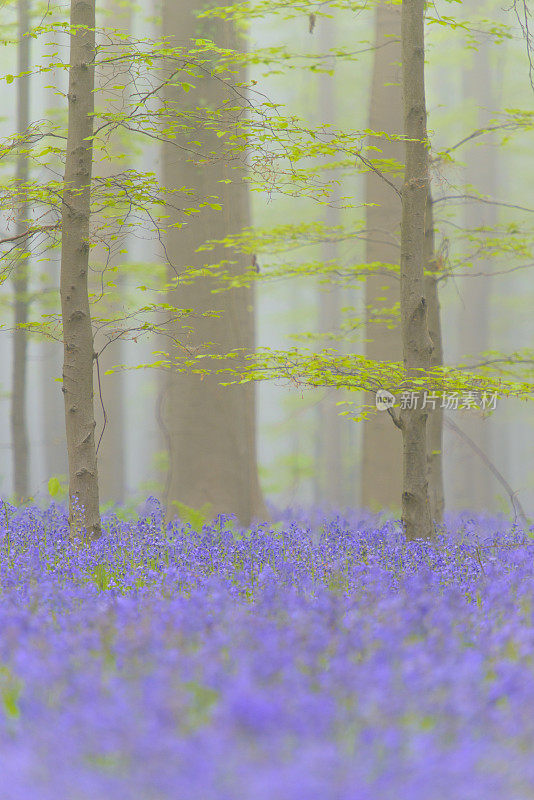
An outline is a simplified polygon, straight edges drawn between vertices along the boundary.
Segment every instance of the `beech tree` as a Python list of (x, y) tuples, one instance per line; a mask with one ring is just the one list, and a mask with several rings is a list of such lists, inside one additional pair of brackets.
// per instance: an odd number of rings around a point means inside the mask
[(95, 0), (70, 0), (70, 43), (68, 109), (68, 131), (62, 205), (62, 221), (60, 293), (64, 351), (63, 386), (69, 476), (69, 521), (72, 538), (93, 540), (101, 536), (98, 475), (95, 440), (95, 422), (93, 400), (94, 349), (88, 289), (90, 201), (93, 158), (94, 67), (95, 55)]
[[(318, 406), (316, 502), (339, 508), (343, 506), (346, 500), (345, 480), (339, 478), (339, 465), (344, 463), (346, 437), (344, 429), (348, 422), (339, 415), (336, 392), (329, 389)], [(318, 302), (318, 321), (319, 333), (328, 334), (339, 329), (339, 325), (342, 317), (343, 295), (343, 288), (333, 283), (326, 290), (319, 291)], [(338, 99), (336, 95), (336, 84), (333, 76), (323, 72), (319, 77), (319, 105), (320, 121), (325, 124), (336, 124)], [(324, 223), (327, 228), (333, 228), (341, 223), (340, 187), (334, 186), (330, 194), (329, 201), (324, 209)], [(331, 20), (322, 20), (318, 30), (319, 45), (321, 53), (328, 53), (335, 44), (334, 28), (335, 22)], [(335, 263), (339, 257), (339, 249), (335, 242), (327, 242), (323, 244), (322, 252), (325, 263)], [(332, 178), (339, 177), (340, 171), (332, 170)]]
[[(467, 277), (462, 281), (462, 296), (464, 300), (459, 314), (458, 325), (461, 350), (459, 357), (469, 357), (476, 361), (490, 348), (492, 278), (488, 275), (479, 278)], [(502, 80), (491, 60), (492, 48), (486, 37), (480, 37), (476, 50), (470, 53), (471, 64), (466, 65), (463, 77), (463, 91), (464, 101), (472, 111), (472, 123), (481, 130), (491, 124), (492, 110), (496, 105), (496, 82)], [(494, 492), (490, 481), (486, 480), (486, 469), (473, 452), (461, 442), (454, 477), (454, 490), (458, 507), (494, 508)], [(484, 144), (475, 141), (464, 155), (466, 184), (487, 196), (498, 197), (499, 152), (494, 135), (489, 134)], [(469, 202), (465, 208), (465, 226), (466, 236), (486, 229), (489, 236), (498, 222), (498, 206)], [(487, 454), (492, 453), (490, 420), (473, 416), (464, 422), (462, 429)], [(467, 252), (475, 250), (473, 260), (477, 271), (492, 273), (490, 259), (484, 259), (483, 243), (467, 239)], [(498, 452), (505, 449), (502, 442)]]
[[(417, 381), (421, 370), (430, 370), (433, 344), (429, 334), (424, 284), (426, 216), (428, 211), (429, 177), (424, 68), (424, 22), (425, 0), (402, 0), (402, 72), (405, 144), (405, 172), (402, 193), (401, 252), (400, 269), (402, 342), (404, 363), (408, 379)], [(403, 472), (402, 517), (408, 539), (432, 538), (434, 532), (428, 490), (426, 422), (428, 411), (420, 407), (407, 407), (400, 410), (399, 423), (403, 439)]]
[[(401, 208), (400, 194), (404, 153), (401, 137), (403, 129), (401, 43), (401, 8), (387, 0), (380, 0), (375, 9), (375, 37), (371, 86), (369, 125), (372, 131), (383, 132), (383, 136), (371, 137), (370, 144), (378, 149), (382, 171), (390, 164), (385, 182), (383, 174), (370, 170), (365, 175), (367, 230), (366, 259), (369, 263), (380, 262), (387, 264), (397, 263), (399, 255)], [(371, 508), (398, 508), (402, 482), (402, 444), (400, 435), (387, 414), (377, 413), (369, 416), (363, 423), (362, 504)], [(366, 324), (366, 355), (372, 360), (399, 361), (403, 355), (399, 327), (393, 311), (400, 298), (398, 275), (391, 272), (367, 276), (365, 286)], [(375, 402), (372, 394), (368, 402)]]
[[(443, 349), (441, 319), (438, 285), (440, 265), (435, 248), (435, 233), (432, 195), (429, 188), (425, 217), (424, 274), (424, 289), (428, 312), (427, 320), (430, 338), (432, 342), (431, 367), (438, 368), (443, 365)], [(427, 439), (427, 462), (429, 489), (429, 498), (431, 515), (433, 522), (442, 523), (445, 505), (443, 466), (443, 440), (444, 412), (439, 402), (435, 408), (430, 407), (428, 411), (426, 439)]]
[[(44, 457), (44, 475), (47, 480), (62, 480), (68, 473), (68, 465), (64, 413), (64, 402), (60, 380), (62, 372), (63, 349), (60, 335), (55, 338), (44, 336), (39, 346), (39, 400), (42, 410), (42, 418), (47, 421), (43, 431)], [(63, 110), (61, 98), (66, 97), (68, 85), (68, 75), (63, 65), (58, 65), (43, 74), (38, 85), (43, 99), (43, 115), (47, 125), (52, 128), (56, 127)], [(41, 313), (52, 313), (59, 314), (60, 308), (59, 286), (60, 266), (60, 256), (59, 247), (49, 250), (47, 259), (41, 267), (43, 284), (47, 291), (42, 295), (40, 306)], [(62, 163), (56, 158), (46, 169), (47, 178), (52, 179), (61, 171)], [(56, 36), (55, 30), (51, 30), (44, 38), (52, 50)], [(60, 210), (51, 209), (56, 219), (60, 218)], [(52, 18), (57, 22), (58, 8)]]
[[(27, 334), (23, 326), (28, 320), (29, 265), (30, 253), (27, 241), (22, 237), (21, 244), (17, 247), (15, 257), (18, 262), (13, 277), (14, 317), (11, 408), (11, 426), (14, 485), (14, 492), (18, 500), (27, 498), (29, 493), (29, 443), (26, 408), (27, 364)], [(17, 212), (17, 234), (22, 236), (27, 226), (30, 209), (27, 199), (26, 189), (29, 179), (29, 166), (30, 162), (28, 150), (22, 143), (29, 124), (30, 90), (30, 10), (28, 0), (19, 0), (17, 8), (18, 58), (18, 70), (21, 76), (17, 85), (17, 94), (16, 129), (22, 145), (16, 159), (16, 174), (20, 195)]]
[[(171, 207), (166, 239), (170, 262), (168, 299), (172, 305), (193, 309), (194, 316), (173, 326), (173, 336), (198, 352), (224, 355), (241, 348), (251, 351), (254, 347), (254, 295), (251, 287), (234, 288), (222, 293), (214, 293), (221, 285), (207, 275), (186, 276), (213, 260), (230, 263), (230, 275), (235, 277), (249, 268), (251, 259), (221, 244), (209, 257), (200, 249), (207, 239), (222, 240), (227, 236), (238, 233), (250, 223), (248, 190), (243, 169), (220, 153), (220, 142), (234, 125), (238, 130), (244, 113), (243, 100), (230, 93), (224, 74), (209, 76), (200, 71), (195, 75), (176, 77), (166, 88), (166, 101), (176, 107), (191, 125), (196, 116), (212, 113), (228, 105), (232, 122), (219, 135), (207, 126), (196, 134), (192, 145), (188, 129), (179, 132), (178, 148), (164, 145), (164, 183), (172, 192), (186, 186), (197, 196), (212, 196), (214, 208), (202, 214), (193, 214), (183, 221), (183, 216)], [(196, 508), (205, 507), (209, 514), (235, 513), (244, 525), (264, 512), (256, 461), (256, 411), (254, 386), (222, 386), (224, 379), (213, 370), (203, 375), (193, 370), (170, 373), (163, 407), (170, 448), (169, 478), (166, 499), (169, 515), (177, 512), (182, 504)], [(187, 48), (200, 35), (231, 51), (240, 49), (232, 21), (198, 20), (198, 0), (176, 3), (169, 0), (163, 6), (163, 31)], [(191, 86), (185, 95), (181, 85), (185, 80)], [(184, 273), (184, 280), (176, 280), (176, 272)], [(244, 81), (244, 74), (237, 77), (238, 84)]]

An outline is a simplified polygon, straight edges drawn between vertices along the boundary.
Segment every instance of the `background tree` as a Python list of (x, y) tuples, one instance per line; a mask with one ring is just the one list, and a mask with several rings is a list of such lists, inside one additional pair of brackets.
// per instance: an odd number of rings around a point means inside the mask
[[(472, 364), (479, 361), (483, 353), (490, 349), (491, 306), (491, 276), (487, 275), (463, 278), (461, 286), (461, 302), (458, 322), (460, 351), (458, 355), (461, 360), (471, 359)], [(469, 53), (470, 63), (466, 64), (463, 75), (464, 98), (470, 113), (470, 125), (473, 130), (487, 128), (491, 123), (495, 106), (495, 73), (490, 57), (491, 45), (486, 36), (481, 36), (477, 42), (477, 48)], [(456, 443), (456, 468), (453, 488), (456, 506), (460, 508), (487, 509), (494, 507), (494, 491), (485, 466), (471, 449), (461, 441)], [(495, 136), (490, 133), (481, 141), (474, 141), (471, 146), (467, 145), (462, 157), (465, 162), (465, 180), (468, 192), (480, 193), (484, 196), (494, 198), (498, 196), (497, 182), (498, 174), (498, 149)], [(473, 273), (490, 273), (493, 268), (490, 260), (485, 254), (483, 229), (490, 237), (498, 221), (498, 206), (475, 202), (467, 202), (465, 206), (465, 229), (475, 237), (474, 241), (467, 240), (467, 259), (471, 262)], [(462, 423), (462, 429), (488, 456), (492, 455), (490, 418), (479, 415), (469, 415)]]
[[(403, 130), (403, 118), (401, 76), (401, 8), (385, 0), (380, 0), (375, 9), (375, 43), (370, 101), (369, 124), (371, 130), (399, 136)], [(382, 413), (372, 413), (363, 424), (362, 485), (362, 505), (373, 509), (398, 508), (402, 481), (402, 441), (398, 431), (391, 423), (389, 415)], [(379, 274), (367, 276), (365, 286), (366, 328), (365, 352), (368, 358), (380, 361), (400, 361), (402, 357), (402, 344), (397, 320), (392, 311), (400, 302), (398, 276)], [(370, 263), (397, 264), (399, 257), (401, 206), (399, 194), (376, 172), (368, 170), (365, 175), (365, 193), (367, 208), (366, 259)], [(374, 155), (379, 167), (387, 171), (387, 178), (400, 192), (404, 154), (402, 140), (378, 136), (370, 139), (370, 145), (379, 149)], [(368, 402), (374, 405), (374, 398), (369, 396)]]
[[(11, 401), (11, 424), (14, 492), (18, 501), (29, 496), (29, 443), (26, 405), (27, 367), (27, 332), (22, 326), (27, 323), (29, 315), (28, 305), (30, 252), (29, 241), (23, 238), (15, 253), (16, 265), (13, 273), (14, 321)], [(29, 0), (19, 0), (17, 6), (18, 60), (18, 72), (21, 76), (17, 83), (17, 96), (16, 129), (21, 141), (16, 159), (16, 175), (20, 193), (20, 200), (17, 210), (17, 234), (23, 234), (28, 225), (28, 220), (31, 210), (26, 198), (26, 187), (30, 178), (30, 160), (27, 145), (25, 141), (30, 119), (30, 15)]]
[[(64, 480), (68, 472), (63, 396), (61, 390), (62, 358), (62, 344), (60, 338), (43, 337), (39, 345), (39, 368), (38, 389), (43, 422), (39, 430), (42, 443), (42, 455), (43, 469), (38, 486), (47, 485), (49, 480), (54, 477)], [(68, 74), (58, 64), (42, 75), (40, 83), (33, 79), (39, 87), (39, 94), (42, 99), (42, 108), (35, 110), (37, 117), (45, 120), (53, 128), (63, 125), (64, 105), (63, 100), (68, 92)], [(41, 259), (40, 267), (43, 290), (41, 294), (39, 307), (42, 314), (60, 313), (60, 301), (58, 288), (60, 280), (60, 253), (58, 249), (49, 249), (46, 260)], [(44, 172), (49, 180), (54, 180), (62, 166), (58, 157), (54, 162), (44, 166)], [(54, 52), (58, 45), (56, 31), (53, 30), (43, 38), (46, 42), (45, 51)], [(66, 22), (67, 18), (56, 9), (53, 20)], [(52, 222), (54, 215), (49, 215)], [(62, 12), (69, 13), (63, 8)]]
[[(430, 361), (432, 367), (440, 367), (444, 363), (441, 314), (438, 289), (439, 285), (439, 271), (442, 266), (440, 257), (436, 254), (433, 205), (432, 195), (429, 189), (425, 219), (424, 269), (425, 267), (424, 289), (428, 312), (428, 327), (433, 346)], [(439, 399), (433, 407), (429, 404), (427, 424), (427, 460), (429, 491), (429, 499), (432, 519), (438, 523), (442, 523), (445, 507), (443, 462), (444, 412)]]
[[(211, 513), (235, 513), (244, 525), (264, 511), (256, 464), (256, 423), (255, 390), (252, 385), (224, 387), (220, 375), (179, 374), (170, 375), (163, 411), (170, 447), (170, 471), (166, 501), (169, 511), (175, 511), (177, 502), (196, 508), (208, 506)], [(218, 198), (220, 209), (190, 216), (182, 228), (183, 216), (170, 207), (167, 234), (167, 252), (172, 266), (169, 270), (169, 281), (176, 279), (176, 272), (187, 277), (187, 269), (204, 266), (207, 256), (198, 249), (209, 239), (220, 240), (250, 224), (249, 200), (244, 171), (212, 157), (210, 163), (178, 148), (165, 146), (163, 152), (163, 183), (171, 191), (188, 186), (197, 196)], [(201, 354), (204, 346), (211, 345), (212, 352), (223, 355), (236, 348), (254, 349), (254, 298), (251, 288), (238, 288), (219, 294), (212, 293), (220, 284), (209, 276), (180, 281), (168, 292), (168, 300), (174, 306), (193, 309), (196, 317), (174, 328), (173, 336)], [(178, 45), (185, 46), (196, 38), (211, 39), (220, 46), (230, 49), (241, 47), (231, 22), (197, 20), (198, 2), (188, 0), (177, 4), (168, 0), (163, 5), (163, 31)], [(243, 103), (233, 95), (229, 95), (223, 77), (210, 77), (200, 72), (196, 78), (184, 76), (183, 80), (192, 85), (185, 99), (180, 80), (166, 90), (166, 100), (184, 115), (184, 104), (190, 117), (233, 103), (236, 117), (244, 114)], [(228, 248), (218, 247), (210, 255), (211, 261), (229, 260), (233, 275), (250, 268), (250, 260)], [(195, 132), (195, 144), (188, 147), (198, 152), (216, 152), (221, 149), (215, 132)], [(188, 145), (187, 136), (181, 134), (177, 144)], [(217, 317), (202, 316), (211, 311), (219, 312)]]
[[(340, 416), (340, 410), (337, 404), (338, 394), (331, 390), (326, 392), (318, 407), (317, 456), (317, 473), (316, 478), (318, 489), (316, 495), (318, 502), (340, 508), (346, 501), (345, 480), (339, 473), (345, 470), (345, 450), (344, 446), (347, 420)], [(343, 289), (333, 280), (328, 287), (320, 287), (318, 294), (318, 322), (319, 334), (327, 335), (338, 331), (342, 319)], [(319, 77), (319, 114), (323, 123), (335, 126), (337, 122), (337, 106), (336, 83), (333, 76), (324, 71)], [(327, 229), (340, 225), (342, 221), (341, 200), (341, 191), (339, 186), (333, 186), (327, 203), (324, 209), (324, 223)], [(320, 50), (326, 55), (335, 45), (335, 22), (330, 19), (321, 19), (318, 25), (318, 34)], [(339, 259), (339, 249), (335, 241), (325, 241), (322, 248), (322, 253), (325, 263), (337, 263)], [(329, 177), (341, 179), (341, 171), (330, 170)], [(349, 496), (353, 497), (354, 486)]]

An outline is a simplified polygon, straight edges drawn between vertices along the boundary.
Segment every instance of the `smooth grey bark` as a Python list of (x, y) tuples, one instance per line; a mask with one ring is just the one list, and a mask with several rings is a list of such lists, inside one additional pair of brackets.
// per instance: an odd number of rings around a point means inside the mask
[[(403, 131), (403, 114), (401, 76), (401, 8), (383, 0), (377, 6), (375, 14), (375, 48), (371, 89), (369, 123), (371, 130), (400, 135)], [(402, 482), (402, 444), (399, 432), (392, 424), (388, 414), (380, 412), (370, 416), (363, 424), (362, 487), (362, 505), (375, 510), (398, 508)], [(367, 231), (366, 262), (398, 263), (401, 213), (399, 196), (376, 172), (368, 171), (365, 178), (366, 202), (370, 204), (367, 208)], [(377, 310), (391, 308), (401, 300), (398, 279), (377, 275), (367, 277), (365, 287), (366, 325), (366, 357), (379, 361), (402, 361), (402, 344), (399, 327), (389, 327), (377, 315)], [(392, 159), (402, 165), (404, 161), (404, 149), (402, 141), (378, 137), (369, 141), (381, 150), (380, 158)], [(402, 175), (388, 173), (387, 177), (401, 190)], [(370, 395), (366, 401), (373, 405), (374, 397)]]
[[(27, 365), (27, 333), (21, 326), (28, 322), (28, 299), (30, 255), (29, 247), (24, 243), (17, 248), (17, 261), (13, 281), (14, 307), (14, 320), (11, 407), (10, 416), (12, 448), (14, 493), (18, 501), (28, 498), (29, 493), (29, 442), (26, 409)], [(17, 7), (18, 49), (18, 74), (27, 73), (30, 68), (30, 36), (26, 35), (30, 30), (29, 7), (28, 0), (19, 0)], [(29, 180), (29, 155), (27, 151), (27, 145), (23, 145), (17, 157), (16, 168), (17, 183), (21, 190), (21, 201), (17, 211), (17, 233), (21, 234), (26, 229), (31, 210), (26, 200), (25, 187)], [(17, 78), (17, 134), (22, 137), (28, 128), (30, 108), (30, 78), (28, 74)]]
[[(430, 190), (427, 199), (425, 241), (425, 255), (424, 260), (426, 273), (424, 279), (425, 295), (427, 302), (427, 314), (429, 334), (433, 344), (433, 348), (431, 356), (431, 367), (437, 367), (443, 365), (443, 350), (440, 308), (438, 290), (437, 272), (440, 266), (435, 250), (435, 240), (433, 206)], [(430, 408), (427, 423), (427, 451), (429, 495), (432, 519), (438, 523), (442, 523), (445, 505), (443, 467), (443, 437), (444, 413), (439, 401), (434, 409)]]
[(95, 47), (95, 0), (71, 0), (70, 15), (70, 48), (68, 106), (68, 134), (62, 205), (62, 235), (60, 289), (64, 348), (63, 385), (69, 476), (69, 520), (71, 539), (91, 541), (101, 535), (97, 462), (94, 433), (95, 425), (93, 402), (93, 337), (88, 292), (89, 235), (91, 182), (93, 154), (94, 69)]
[[(429, 333), (427, 319), (427, 305), (424, 293), (425, 238), (427, 205), (429, 194), (429, 167), (427, 142), (424, 67), (424, 22), (425, 0), (402, 0), (402, 49), (405, 150), (405, 175), (402, 192), (401, 253), (401, 321), (404, 362), (408, 378), (416, 378), (419, 369), (430, 369), (433, 345)], [(403, 441), (403, 471), (402, 520), (408, 540), (433, 538), (434, 533), (428, 492), (426, 423), (428, 414), (420, 400), (414, 408), (407, 407), (400, 410), (400, 424)]]
[[(210, 514), (235, 513), (242, 524), (248, 525), (252, 519), (265, 513), (257, 472), (255, 388), (253, 384), (223, 387), (224, 377), (211, 373), (202, 380), (198, 374), (176, 373), (170, 376), (163, 406), (163, 424), (170, 441), (170, 472), (165, 500), (169, 516), (176, 513), (175, 502), (197, 508), (208, 505)], [(221, 211), (208, 211), (190, 216), (182, 228), (172, 227), (172, 223), (183, 219), (171, 205), (168, 210), (167, 251), (173, 266), (169, 271), (170, 281), (181, 271), (226, 259), (232, 262), (231, 269), (237, 274), (251, 267), (249, 259), (229, 248), (217, 247), (208, 254), (196, 251), (208, 239), (222, 239), (250, 224), (249, 196), (244, 172), (230, 167), (221, 158), (204, 165), (195, 164), (186, 148), (192, 138), (200, 144), (195, 149), (221, 150), (221, 142), (213, 133), (200, 129), (187, 135), (179, 133), (175, 146), (165, 145), (163, 155), (163, 184), (172, 191), (186, 186), (202, 198), (212, 195), (220, 197)], [(188, 284), (184, 282), (169, 292), (169, 302), (177, 307), (193, 309), (196, 315), (174, 325), (172, 335), (195, 349), (211, 343), (210, 351), (223, 355), (238, 347), (252, 351), (254, 344), (254, 298), (252, 289), (240, 288), (214, 294), (219, 282), (209, 277), (200, 277)], [(192, 38), (213, 39), (221, 47), (237, 48), (237, 37), (230, 22), (197, 20), (198, 0), (184, 0), (180, 4), (167, 0), (163, 6), (163, 31), (179, 45), (186, 46)], [(186, 94), (178, 87), (168, 87), (166, 101), (184, 111), (200, 108), (218, 108), (228, 99), (223, 80), (209, 78), (205, 73), (194, 79), (185, 74), (184, 80), (196, 86)], [(217, 318), (201, 316), (210, 311), (221, 312)], [(213, 361), (206, 364), (214, 369)], [(233, 94), (232, 105), (237, 103)]]

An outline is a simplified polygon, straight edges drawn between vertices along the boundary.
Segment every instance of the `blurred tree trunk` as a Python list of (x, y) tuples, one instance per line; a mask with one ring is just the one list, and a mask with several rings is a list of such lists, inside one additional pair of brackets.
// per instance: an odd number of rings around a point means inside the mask
[[(318, 463), (317, 468), (318, 490), (316, 494), (317, 501), (340, 509), (345, 499), (343, 480), (344, 472), (344, 456), (342, 422), (347, 418), (340, 417), (337, 402), (340, 398), (338, 391), (329, 389), (318, 407)], [(319, 333), (331, 333), (339, 329), (342, 304), (342, 288), (333, 281), (327, 288), (320, 286), (318, 291), (319, 307)], [(322, 72), (319, 78), (319, 104), (320, 122), (334, 126), (336, 122), (335, 78)], [(334, 187), (330, 193), (324, 213), (325, 227), (330, 228), (341, 224), (341, 214), (338, 206), (340, 193), (338, 187)], [(335, 44), (332, 19), (320, 19), (319, 28), (320, 50), (325, 55)], [(335, 242), (327, 242), (323, 245), (322, 256), (324, 262), (335, 262), (338, 256), (338, 248)], [(327, 178), (336, 177), (330, 173)]]
[[(43, 421), (42, 429), (44, 456), (44, 476), (46, 481), (55, 476), (66, 477), (68, 471), (63, 402), (61, 387), (62, 352), (61, 341), (46, 339), (39, 344), (40, 392), (40, 400)], [(56, 67), (42, 77), (44, 85), (39, 88), (43, 95), (43, 117), (55, 124), (59, 124), (59, 117), (62, 113), (60, 93), (66, 95), (68, 87), (68, 77), (63, 69)], [(53, 294), (43, 294), (42, 313), (59, 313), (59, 296), (56, 297), (55, 290), (59, 287), (60, 271), (60, 255), (54, 250), (49, 252), (47, 259), (41, 268), (46, 278), (45, 290), (54, 290)], [(57, 9), (48, 23), (66, 22), (66, 9)], [(47, 170), (48, 179), (56, 181), (57, 175), (53, 164)], [(55, 38), (53, 30), (47, 38), (47, 47), (54, 47)], [(55, 298), (52, 306), (49, 300), (50, 296)]]
[[(27, 361), (27, 335), (25, 330), (19, 327), (28, 321), (28, 300), (30, 251), (23, 239), (22, 244), (17, 248), (15, 269), (13, 278), (14, 310), (13, 355), (12, 366), (11, 417), (11, 435), (12, 443), (14, 492), (18, 501), (29, 496), (29, 442), (26, 411)], [(19, 0), (17, 8), (18, 48), (18, 74), (30, 71), (30, 36), (26, 35), (30, 29), (29, 0)], [(21, 200), (17, 213), (17, 233), (22, 233), (27, 227), (31, 210), (26, 200), (25, 187), (29, 180), (29, 155), (27, 151), (28, 145), (23, 145), (17, 157), (16, 172), (17, 182), (22, 189)], [(28, 73), (17, 79), (17, 134), (23, 137), (29, 125), (30, 103), (30, 79)]]
[[(110, 501), (119, 505), (125, 499), (126, 438), (125, 433), (125, 377), (123, 372), (105, 373), (125, 361), (124, 344), (120, 338), (110, 342), (109, 328), (104, 330), (95, 336), (94, 350), (98, 352), (105, 347), (99, 358), (100, 387), (104, 409), (100, 400), (100, 393), (95, 386), (95, 416), (97, 441), (103, 431), (98, 454), (100, 500), (104, 503)], [(107, 263), (115, 269), (123, 259), (119, 252), (127, 245), (123, 237), (114, 240), (110, 235), (114, 219), (103, 214), (99, 222), (101, 243), (91, 249), (91, 261), (96, 267), (96, 274), (98, 283), (103, 270), (105, 284)], [(123, 67), (117, 75), (113, 66), (106, 65), (97, 74), (96, 79), (102, 86), (98, 93), (99, 104), (108, 112), (123, 112), (129, 74)], [(131, 32), (132, 18), (132, 7), (130, 3), (123, 5), (116, 0), (108, 0), (105, 4), (103, 25), (109, 29), (116, 29), (125, 34)], [(127, 168), (123, 161), (113, 161), (114, 157), (121, 155), (116, 146), (94, 155), (94, 171), (100, 178), (111, 178), (116, 172), (118, 163), (120, 169)], [(118, 285), (114, 292), (120, 296), (124, 285), (120, 273), (108, 276)], [(111, 317), (118, 311), (117, 302), (105, 302), (105, 312)]]
[[(402, 192), (401, 249), (401, 319), (404, 362), (408, 376), (417, 376), (418, 370), (430, 368), (433, 345), (429, 333), (427, 321), (427, 304), (424, 294), (424, 268), (426, 228), (425, 220), (429, 195), (429, 169), (427, 143), (424, 65), (424, 22), (425, 0), (402, 0), (402, 55), (404, 116), (405, 148), (405, 174)], [(419, 401), (414, 408), (406, 407), (400, 411), (400, 424), (403, 440), (403, 473), (402, 518), (408, 540), (432, 538), (434, 533), (429, 500), (427, 462), (427, 412)]]
[(63, 382), (69, 474), (69, 522), (71, 538), (90, 540), (101, 536), (97, 464), (94, 434), (95, 426), (93, 403), (93, 337), (88, 292), (90, 200), (93, 151), (92, 143), (94, 100), (95, 16), (95, 0), (71, 0), (70, 13), (70, 44), (68, 110), (68, 130), (62, 208), (62, 231), (60, 288), (64, 351)]
[[(376, 7), (374, 62), (371, 93), (369, 126), (373, 131), (394, 134), (403, 134), (403, 117), (401, 79), (401, 8), (383, 0)], [(388, 413), (380, 412), (368, 417), (363, 426), (362, 505), (373, 509), (398, 508), (402, 481), (402, 459), (401, 438)], [(366, 202), (374, 205), (367, 207), (367, 239), (366, 262), (398, 263), (401, 209), (398, 195), (381, 177), (369, 170), (366, 174)], [(375, 312), (392, 307), (400, 302), (399, 283), (397, 279), (378, 275), (366, 279), (366, 357), (381, 361), (400, 361), (402, 357), (401, 334), (395, 322), (389, 328)], [(369, 141), (381, 150), (375, 157), (394, 160), (402, 165), (404, 161), (403, 141), (389, 141), (382, 136)], [(400, 191), (402, 176), (388, 173), (388, 179), (394, 182)], [(367, 402), (374, 405), (373, 397), (369, 396)]]
[[(65, 427), (62, 419), (64, 411), (61, 390), (61, 384), (58, 380), (61, 375), (61, 348), (58, 342), (45, 340), (41, 342), (39, 350), (40, 372), (40, 389), (43, 421), (44, 457), (45, 479), (49, 480), (52, 476), (65, 476), (68, 470), (66, 450)], [(48, 285), (57, 285), (59, 277), (59, 270), (51, 252), (51, 257), (45, 268)]]
[[(490, 348), (490, 315), (491, 277), (464, 277), (461, 290), (462, 296), (459, 324), (460, 358), (476, 362), (480, 354)], [(494, 75), (490, 61), (491, 45), (481, 36), (477, 51), (472, 52), (472, 63), (464, 72), (464, 96), (476, 113), (471, 123), (473, 130), (489, 124), (495, 103), (492, 82)], [(469, 448), (463, 447), (454, 471), (455, 478), (454, 489), (456, 504), (459, 508), (469, 508), (481, 511), (494, 507), (494, 493), (486, 467)], [(465, 177), (466, 185), (474, 187), (475, 191), (491, 197), (496, 197), (497, 146), (494, 138), (488, 135), (483, 143), (475, 144), (467, 150), (464, 157), (466, 162)], [(466, 412), (461, 421), (462, 430), (491, 458), (491, 421), (471, 412)], [(469, 201), (465, 207), (465, 226), (469, 232), (483, 227), (490, 228), (496, 225), (498, 219), (496, 206)], [(492, 271), (491, 259), (484, 258), (483, 254), (472, 259), (473, 273)]]
[[(227, 387), (221, 386), (221, 376), (174, 373), (170, 375), (163, 410), (164, 424), (170, 439), (170, 470), (166, 501), (169, 516), (176, 512), (175, 502), (198, 508), (209, 504), (210, 514), (235, 513), (243, 525), (264, 512), (257, 471), (255, 389), (253, 384)], [(163, 183), (169, 189), (190, 188), (201, 197), (218, 196), (222, 211), (206, 210), (185, 218), (187, 222), (182, 228), (172, 227), (172, 223), (183, 218), (170, 206), (167, 251), (173, 266), (178, 272), (224, 259), (234, 262), (232, 268), (237, 274), (250, 267), (250, 259), (221, 246), (205, 255), (196, 251), (207, 239), (222, 239), (250, 224), (249, 197), (243, 171), (230, 168), (221, 158), (200, 166), (179, 146), (193, 139), (199, 140), (200, 148), (220, 149), (221, 145), (213, 133), (198, 131), (185, 136), (178, 133), (177, 146), (164, 146)], [(212, 342), (211, 350), (223, 355), (235, 348), (253, 349), (254, 343), (254, 300), (252, 289), (240, 288), (213, 295), (213, 291), (219, 284), (213, 279), (202, 276), (169, 292), (169, 302), (178, 307), (194, 309), (196, 315), (174, 325), (173, 336), (194, 348)], [(186, 46), (192, 38), (213, 39), (220, 47), (237, 48), (237, 37), (230, 22), (197, 20), (198, 0), (184, 0), (180, 3), (165, 0), (163, 7), (163, 31), (179, 45)], [(183, 108), (219, 108), (228, 98), (223, 81), (203, 76), (193, 79), (185, 73), (184, 80), (196, 86), (185, 95), (180, 86), (168, 88), (167, 101)], [(217, 318), (202, 317), (202, 313), (215, 310), (221, 312)], [(175, 270), (170, 268), (169, 279), (176, 278)]]
[[(425, 224), (425, 251), (424, 262), (427, 273), (424, 278), (425, 294), (428, 306), (428, 327), (433, 346), (431, 357), (431, 366), (435, 367), (443, 365), (443, 350), (441, 324), (441, 317), (438, 290), (438, 284), (435, 273), (440, 266), (435, 251), (435, 241), (433, 207), (431, 192), (429, 191), (427, 202)], [(434, 409), (430, 409), (427, 424), (427, 448), (429, 492), (432, 519), (440, 524), (443, 520), (444, 508), (443, 450), (443, 435), (444, 413), (439, 399)]]

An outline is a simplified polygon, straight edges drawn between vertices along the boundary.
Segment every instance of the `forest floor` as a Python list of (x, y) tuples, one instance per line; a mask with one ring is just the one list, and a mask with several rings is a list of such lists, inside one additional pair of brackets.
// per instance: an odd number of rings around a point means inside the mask
[(451, 519), (436, 544), (406, 543), (398, 525), (359, 514), (284, 514), (274, 523), (239, 532), (232, 520), (222, 518), (198, 531), (179, 523), (166, 529), (158, 503), (148, 502), (139, 518), (125, 522), (107, 514), (104, 538), (86, 550), (69, 545), (64, 508), (15, 508), (6, 505), (0, 532), (0, 797), (4, 800), (324, 800), (484, 800), (534, 797), (534, 539), (504, 519), (463, 516)]

